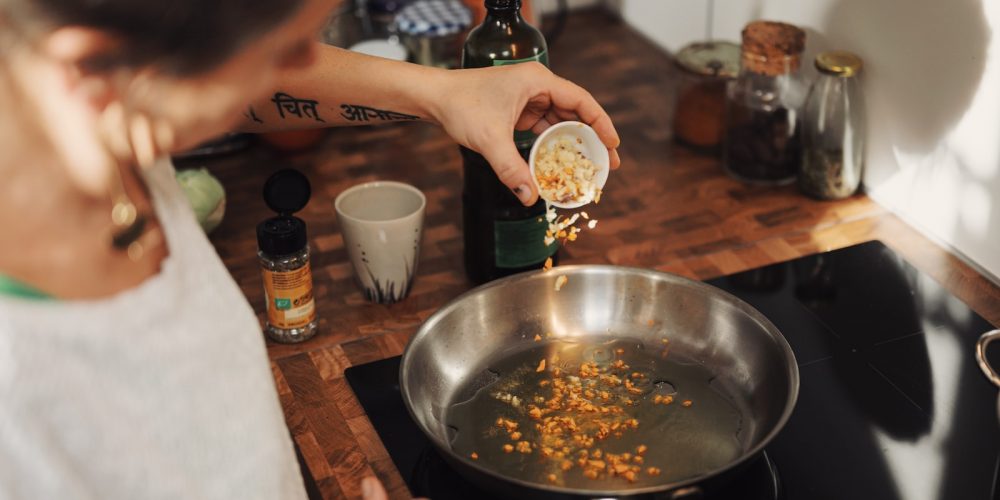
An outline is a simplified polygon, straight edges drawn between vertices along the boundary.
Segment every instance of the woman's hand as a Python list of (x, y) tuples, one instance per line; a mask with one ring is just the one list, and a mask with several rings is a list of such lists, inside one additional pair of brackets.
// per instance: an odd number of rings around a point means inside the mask
[[(374, 476), (364, 477), (361, 483), (362, 500), (389, 500), (389, 496), (381, 482)], [(429, 500), (425, 498), (416, 498), (413, 500)]]
[(553, 124), (563, 121), (576, 120), (589, 124), (608, 148), (612, 170), (619, 167), (620, 159), (617, 150), (620, 140), (609, 116), (586, 90), (554, 74), (540, 63), (526, 63), (509, 66), (442, 72), (430, 103), (430, 111), (434, 117), (457, 142), (483, 155), (496, 172), (500, 180), (527, 206), (534, 204), (538, 197), (528, 166), (516, 149), (513, 139), (513, 130), (530, 130), (538, 134)]
[(363, 479), (361, 483), (362, 496), (362, 500), (388, 500), (388, 495), (380, 481), (375, 476), (370, 476)]

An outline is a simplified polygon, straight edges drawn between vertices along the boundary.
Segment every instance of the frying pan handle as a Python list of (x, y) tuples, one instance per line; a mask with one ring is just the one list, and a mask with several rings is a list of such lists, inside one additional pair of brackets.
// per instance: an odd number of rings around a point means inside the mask
[(979, 339), (976, 346), (976, 358), (980, 367), (989, 380), (995, 385), (1000, 386), (1000, 376), (987, 361), (985, 355), (985, 349), (989, 344), (1000, 337), (1000, 329), (996, 329), (983, 334)]

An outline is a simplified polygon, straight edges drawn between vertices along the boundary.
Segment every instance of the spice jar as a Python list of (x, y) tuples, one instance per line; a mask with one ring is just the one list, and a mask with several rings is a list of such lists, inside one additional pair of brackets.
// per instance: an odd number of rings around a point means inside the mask
[(264, 285), (266, 308), (265, 334), (272, 340), (283, 343), (294, 343), (307, 340), (316, 334), (317, 322), (310, 264), (310, 256), (305, 223), (293, 214), (305, 207), (312, 193), (307, 177), (294, 169), (284, 169), (273, 174), (266, 182), (264, 188), (264, 202), (279, 215), (257, 224), (258, 255)]
[(395, 27), (395, 18), (399, 12), (409, 4), (411, 0), (363, 0), (355, 2), (358, 9), (364, 35), (366, 39), (376, 39), (381, 40), (390, 39), (396, 36)]
[(395, 25), (409, 51), (417, 64), (451, 69), (459, 67), (462, 53), (463, 34), (471, 24), (471, 11), (459, 0), (418, 0), (402, 9), (396, 17)]
[(800, 112), (807, 88), (798, 76), (801, 54), (804, 48), (805, 34), (802, 30), (789, 24), (766, 21), (756, 21), (747, 25), (742, 32), (741, 67), (738, 77), (727, 89), (726, 110), (726, 131), (723, 150), (723, 164), (730, 175), (744, 181), (758, 184), (777, 185), (793, 182), (799, 170), (800, 160)]
[(799, 176), (799, 187), (806, 194), (817, 199), (839, 199), (849, 197), (857, 191), (862, 179), (866, 128), (861, 91), (857, 76), (862, 67), (862, 60), (855, 54), (843, 51), (833, 51), (819, 54), (814, 61), (820, 75), (812, 87), (804, 109), (802, 170)]
[(726, 85), (735, 78), (739, 70), (740, 46), (730, 42), (698, 42), (686, 46), (678, 52), (675, 60), (679, 71), (679, 78), (674, 116), (674, 136), (677, 141), (686, 145), (709, 150), (716, 149), (722, 142), (724, 127)]

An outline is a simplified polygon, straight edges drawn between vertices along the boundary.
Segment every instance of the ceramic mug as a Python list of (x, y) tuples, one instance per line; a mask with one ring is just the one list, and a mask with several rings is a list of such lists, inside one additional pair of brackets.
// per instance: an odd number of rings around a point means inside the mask
[(404, 183), (389, 181), (374, 181), (352, 187), (339, 194), (335, 201), (335, 210), (340, 224), (345, 246), (353, 266), (355, 278), (368, 300), (378, 303), (387, 304), (398, 302), (406, 297), (411, 289), (417, 268), (426, 201), (424, 194), (416, 188)]

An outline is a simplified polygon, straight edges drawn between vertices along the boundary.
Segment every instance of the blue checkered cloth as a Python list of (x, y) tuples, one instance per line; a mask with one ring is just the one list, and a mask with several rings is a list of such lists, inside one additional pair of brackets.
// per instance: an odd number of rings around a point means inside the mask
[(411, 35), (428, 36), (441, 36), (454, 34), (463, 31), (471, 24), (471, 12), (462, 2), (455, 0), (419, 0), (407, 6), (396, 15), (396, 23), (399, 32)]

